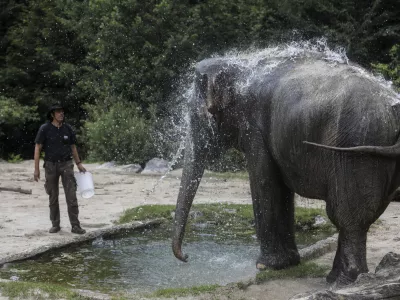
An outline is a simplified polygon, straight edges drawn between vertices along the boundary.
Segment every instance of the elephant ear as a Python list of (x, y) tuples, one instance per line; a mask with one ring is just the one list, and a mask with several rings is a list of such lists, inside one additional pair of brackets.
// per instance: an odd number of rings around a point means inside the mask
[(226, 71), (222, 70), (213, 77), (208, 80), (207, 106), (208, 111), (212, 114), (215, 114), (222, 111), (232, 103), (234, 96), (234, 76)]

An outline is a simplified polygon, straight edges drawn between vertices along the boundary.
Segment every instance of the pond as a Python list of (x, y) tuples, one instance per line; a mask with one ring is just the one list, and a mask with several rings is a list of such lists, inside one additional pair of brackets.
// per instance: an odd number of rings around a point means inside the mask
[[(172, 255), (170, 233), (164, 228), (160, 227), (131, 233), (125, 235), (107, 239), (99, 238), (91, 242), (49, 252), (34, 259), (5, 264), (0, 270), (0, 278), (7, 279), (40, 282), (55, 283), (71, 287), (103, 292), (117, 291), (131, 293), (139, 293), (150, 292), (160, 289), (186, 287), (217, 284), (224, 285), (233, 282), (237, 282), (256, 276), (255, 262), (259, 253), (259, 247), (255, 237), (236, 237), (225, 233), (216, 235), (217, 229), (189, 231), (183, 245), (183, 252), (189, 254), (189, 263), (184, 263), (179, 261)], [(330, 235), (330, 231), (312, 231), (297, 234), (296, 238), (300, 248), (315, 242)]]

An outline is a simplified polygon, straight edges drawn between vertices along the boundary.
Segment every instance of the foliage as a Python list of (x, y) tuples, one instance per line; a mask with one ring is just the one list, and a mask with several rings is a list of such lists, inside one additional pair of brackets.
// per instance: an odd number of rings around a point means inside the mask
[(18, 163), (23, 161), (22, 157), (18, 154), (17, 155), (13, 154), (11, 154), (10, 153), (9, 158), (7, 161), (10, 163)]
[[(33, 139), (40, 125), (44, 122), (46, 110), (49, 104), (55, 101), (63, 102), (68, 108), (68, 121), (76, 128), (78, 134), (90, 127), (93, 131), (99, 116), (108, 116), (108, 110), (114, 105), (124, 106), (128, 103), (140, 111), (140, 115), (135, 114), (135, 123), (151, 124), (156, 121), (160, 124), (169, 119), (174, 111), (181, 108), (177, 106), (171, 96), (178, 94), (182, 77), (195, 61), (234, 49), (243, 50), (252, 47), (263, 47), (298, 39), (311, 39), (326, 36), (331, 46), (343, 46), (351, 59), (370, 69), (372, 61), (377, 69), (398, 85), (398, 54), (393, 46), (400, 44), (399, 6), (396, 0), (379, 1), (289, 0), (240, 0), (236, 1), (220, 0), (196, 1), (151, 0), (147, 1), (129, 0), (52, 1), (48, 0), (6, 0), (1, 3), (0, 25), (0, 97), (23, 108), (20, 114), (25, 114), (25, 107), (35, 107), (36, 118), (24, 118), (20, 123), (17, 116), (5, 120), (0, 129), (9, 140), (0, 140), (3, 148), (1, 156), (7, 157), (9, 153), (17, 153), (30, 158), (33, 154)], [(218, 163), (212, 165), (219, 170), (244, 168), (241, 157), (231, 152)], [(124, 135), (118, 133), (120, 140), (106, 146), (120, 160), (133, 161), (132, 152), (126, 151), (127, 158), (117, 153), (120, 149), (118, 145), (126, 143)], [(99, 143), (91, 144), (94, 139), (83, 139), (82, 149), (90, 149), (92, 156)], [(143, 153), (135, 151), (135, 161), (143, 160)], [(16, 122), (23, 126), (16, 128), (12, 124)], [(106, 156), (105, 151), (100, 149), (101, 156)]]
[(316, 277), (322, 277), (326, 276), (327, 272), (330, 269), (326, 266), (320, 266), (313, 262), (303, 262), (299, 264), (299, 265), (285, 269), (281, 270), (267, 270), (257, 273), (256, 278), (256, 283), (259, 284), (269, 280), (273, 280), (287, 278), (293, 278)]
[(25, 130), (29, 125), (29, 123), (38, 120), (38, 117), (35, 106), (22, 105), (13, 98), (8, 98), (4, 96), (0, 95), (0, 158), (4, 152), (5, 153), (10, 152), (9, 143), (13, 143), (15, 139), (19, 137), (22, 130)]
[(37, 107), (34, 106), (32, 107), (19, 104), (14, 98), (7, 98), (0, 95), (0, 137), (4, 135), (7, 131), (7, 127), (18, 127), (18, 126), (22, 127), (27, 122), (31, 121), (35, 121), (39, 118), (36, 111)]
[(84, 129), (84, 138), (87, 142), (88, 146), (88, 159), (96, 161), (115, 161), (123, 163), (142, 163), (154, 157), (155, 153), (154, 144), (152, 137), (152, 119), (147, 120), (143, 115), (141, 109), (133, 103), (127, 103), (117, 102), (108, 107), (98, 106), (99, 107), (91, 106), (87, 109), (91, 111), (89, 120), (85, 124)]
[(390, 51), (390, 56), (391, 60), (389, 63), (385, 64), (381, 63), (373, 64), (372, 65), (376, 71), (380, 72), (385, 78), (392, 81), (394, 86), (398, 89), (400, 89), (400, 44), (396, 44), (398, 45), (393, 46)]
[[(19, 120), (12, 117), (6, 120), (3, 130), (4, 134), (9, 138), (4, 150), (0, 155), (6, 156), (8, 152), (17, 152), (28, 158), (33, 156), (33, 141), (40, 124), (44, 122), (47, 109), (50, 103), (58, 101), (68, 105), (69, 111), (74, 112), (75, 108), (79, 110), (79, 97), (74, 93), (75, 77), (71, 73), (65, 74), (65, 65), (71, 65), (70, 69), (76, 69), (81, 60), (86, 55), (77, 39), (77, 33), (73, 31), (68, 19), (66, 8), (61, 1), (40, 0), (36, 1), (28, 1), (8, 0), (4, 7), (6, 14), (6, 28), (3, 32), (2, 43), (3, 48), (0, 49), (0, 98), (10, 101), (20, 109), (16, 109), (22, 114), (34, 113), (35, 119), (26, 117), (16, 129), (9, 120)], [(73, 113), (70, 113), (70, 121), (73, 121)], [(64, 73), (64, 78), (59, 74)]]

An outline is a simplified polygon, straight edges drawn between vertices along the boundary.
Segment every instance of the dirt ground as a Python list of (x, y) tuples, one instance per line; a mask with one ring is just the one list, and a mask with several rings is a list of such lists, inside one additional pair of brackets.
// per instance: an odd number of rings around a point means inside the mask
[[(2, 161), (0, 165), (0, 187), (18, 187), (32, 190), (32, 195), (13, 192), (0, 192), (0, 238), (2, 242), (0, 249), (0, 261), (4, 261), (12, 255), (47, 245), (55, 241), (60, 241), (73, 238), (70, 228), (64, 194), (60, 183), (61, 232), (54, 234), (47, 233), (51, 225), (49, 218), (48, 199), (44, 189), (44, 170), (41, 168), (41, 179), (38, 183), (33, 181), (33, 161), (25, 161), (21, 163), (13, 164)], [(81, 226), (89, 231), (110, 226), (121, 214), (125, 210), (132, 207), (149, 204), (175, 204), (180, 182), (181, 170), (174, 170), (161, 180), (162, 175), (145, 175), (124, 173), (121, 168), (99, 168), (100, 164), (86, 164), (85, 168), (93, 174), (95, 185), (95, 196), (90, 199), (79, 198)], [(369, 267), (372, 272), (385, 254), (391, 251), (400, 253), (400, 236), (399, 232), (400, 218), (400, 203), (392, 203), (381, 217), (381, 223), (372, 227), (368, 236), (367, 253)], [(292, 296), (305, 291), (328, 288), (323, 278), (315, 279), (283, 280), (273, 281), (259, 285), (253, 285), (243, 291), (226, 289), (221, 291), (220, 299), (288, 299)], [(203, 178), (194, 203), (231, 202), (229, 203), (252, 203), (247, 180), (214, 178), (208, 174)], [(325, 207), (322, 200), (297, 200), (297, 205)], [(330, 252), (315, 260), (319, 263), (331, 266), (335, 252)], [(195, 299), (206, 299), (204, 295)]]

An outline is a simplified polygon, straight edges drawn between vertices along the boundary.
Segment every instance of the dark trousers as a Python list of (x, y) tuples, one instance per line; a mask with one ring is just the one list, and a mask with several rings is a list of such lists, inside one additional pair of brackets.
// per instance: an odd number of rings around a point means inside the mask
[(81, 226), (78, 217), (79, 212), (76, 194), (77, 186), (73, 170), (74, 166), (72, 160), (69, 161), (61, 162), (55, 162), (55, 163), (47, 161), (44, 163), (45, 173), (45, 188), (46, 192), (49, 196), (50, 218), (53, 226), (60, 226), (59, 192), (59, 179), (61, 175), (61, 178), (65, 194), (68, 210), (69, 219), (72, 226)]

